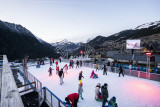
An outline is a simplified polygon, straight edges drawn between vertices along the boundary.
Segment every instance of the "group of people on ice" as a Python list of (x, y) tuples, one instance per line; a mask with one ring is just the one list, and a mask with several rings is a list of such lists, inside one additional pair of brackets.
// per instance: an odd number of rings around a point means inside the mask
[(45, 65), (44, 60), (43, 58), (37, 61), (37, 63), (36, 68), (40, 68), (40, 65)]
[[(116, 101), (116, 97), (113, 96), (109, 101), (108, 100), (109, 95), (107, 87), (108, 87), (108, 84), (107, 83), (103, 83), (105, 84), (101, 87), (101, 85), (102, 84), (98, 83), (95, 88), (95, 100), (98, 101), (102, 102), (102, 107), (118, 107)], [(106, 103), (108, 102), (108, 106), (106, 106)], [(100, 90), (100, 88), (101, 89), (101, 93)]]

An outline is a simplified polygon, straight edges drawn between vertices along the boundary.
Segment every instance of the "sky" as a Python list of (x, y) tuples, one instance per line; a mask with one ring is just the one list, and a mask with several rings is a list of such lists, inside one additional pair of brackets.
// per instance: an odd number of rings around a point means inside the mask
[(106, 37), (119, 32), (123, 30), (129, 29), (133, 29), (142, 24), (156, 21), (160, 20), (160, 0), (0, 0), (0, 20), (22, 25), (32, 32), (34, 35), (50, 43), (52, 43), (66, 39), (73, 42), (86, 42), (88, 38), (93, 38), (99, 35), (106, 36)]

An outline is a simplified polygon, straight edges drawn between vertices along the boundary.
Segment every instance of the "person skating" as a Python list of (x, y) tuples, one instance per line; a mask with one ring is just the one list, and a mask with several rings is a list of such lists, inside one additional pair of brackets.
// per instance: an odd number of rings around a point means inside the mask
[(98, 67), (97, 63), (96, 66), (96, 71), (99, 70)]
[(107, 83), (106, 83), (101, 87), (101, 91), (102, 101), (102, 107), (105, 107), (105, 105), (107, 101), (109, 94), (108, 95)]
[(52, 66), (52, 59), (50, 57), (50, 66)]
[(101, 93), (100, 92), (101, 85), (102, 84), (98, 83), (95, 88), (95, 97), (96, 101), (102, 101)]
[(80, 67), (82, 67), (82, 61), (80, 59)]
[(61, 86), (63, 82), (64, 84), (63, 80), (64, 76), (63, 69), (61, 69), (58, 74), (60, 78), (60, 84)]
[(79, 80), (81, 84), (82, 82), (82, 76), (84, 78), (82, 75), (82, 70), (79, 74)]
[(90, 78), (94, 78), (94, 74), (95, 74), (93, 69), (90, 77)]
[(79, 98), (80, 96), (83, 101), (82, 93), (83, 91), (82, 85), (83, 87), (83, 83), (80, 83), (79, 86), (78, 90)]
[(119, 65), (119, 78), (121, 73), (124, 77), (124, 75), (123, 70), (121, 65)]
[(76, 64), (76, 70), (78, 66), (79, 69), (79, 61), (77, 59)]
[(50, 67), (48, 71), (49, 72), (49, 76), (53, 75), (52, 74), (52, 70), (55, 70)]
[(67, 75), (67, 72), (68, 68), (67, 64), (62, 68), (65, 70), (64, 73), (66, 72)]
[(59, 72), (59, 66), (57, 66), (56, 69), (56, 74), (60, 73)]
[(58, 61), (56, 61), (56, 68), (58, 65)]
[(106, 74), (107, 76), (107, 69), (105, 63), (103, 69), (102, 67), (103, 71), (103, 75), (105, 75)]
[(71, 106), (73, 107), (77, 107), (77, 103), (79, 99), (79, 97), (78, 93), (73, 93), (69, 95), (65, 98), (66, 103), (68, 101), (72, 102), (71, 103)]
[(37, 63), (36, 68), (40, 68), (40, 62), (38, 60)]
[(61, 64), (61, 57), (59, 57), (59, 61)]
[(117, 103), (116, 102), (116, 97), (113, 96), (109, 101), (108, 103), (108, 107), (118, 107)]
[(54, 65), (54, 58), (52, 58), (52, 61)]

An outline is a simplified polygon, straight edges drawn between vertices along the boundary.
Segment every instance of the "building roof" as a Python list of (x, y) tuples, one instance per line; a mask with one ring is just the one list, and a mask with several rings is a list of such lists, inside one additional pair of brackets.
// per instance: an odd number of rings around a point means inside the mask
[(155, 62), (156, 62), (160, 63), (160, 55), (155, 55)]
[(137, 61), (147, 61), (147, 56), (145, 55), (135, 55), (134, 59), (132, 60)]
[(112, 58), (114, 59), (127, 60), (132, 60), (132, 56), (134, 55), (131, 54), (115, 54), (115, 56), (114, 54)]

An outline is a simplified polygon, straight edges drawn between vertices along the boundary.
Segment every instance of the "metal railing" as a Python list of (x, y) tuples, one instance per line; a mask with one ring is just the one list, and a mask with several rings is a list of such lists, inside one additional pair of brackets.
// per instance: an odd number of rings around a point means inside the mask
[[(149, 73), (147, 72), (134, 70), (124, 69), (124, 74), (127, 75), (133, 76), (146, 79), (157, 81), (160, 81), (160, 74), (153, 73)], [(119, 73), (119, 70), (118, 72), (119, 68), (118, 67), (114, 67), (106, 66), (107, 67), (107, 71), (115, 73)], [(96, 66), (96, 64), (83, 62), (83, 64), (81, 64), (85, 67), (95, 68)], [(102, 69), (103, 67), (103, 65), (98, 65), (98, 69)]]
[(65, 103), (59, 99), (56, 95), (51, 92), (47, 87), (43, 87), (38, 93), (39, 105), (39, 107), (42, 105), (43, 101), (44, 101), (51, 107), (66, 107)]
[[(42, 87), (42, 83), (35, 77), (31, 74), (32, 73), (27, 72), (28, 78), (28, 83), (35, 82), (36, 84), (36, 91), (39, 91)], [(20, 75), (24, 78), (24, 74), (22, 68), (20, 68), (19, 71)], [(33, 87), (31, 84), (30, 87)], [(28, 88), (29, 88), (29, 87), (28, 86)]]

